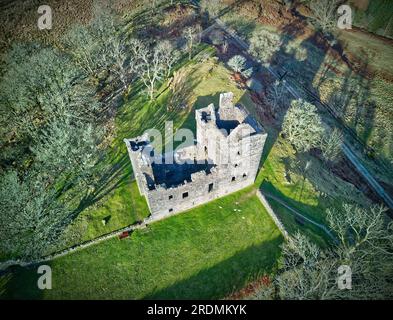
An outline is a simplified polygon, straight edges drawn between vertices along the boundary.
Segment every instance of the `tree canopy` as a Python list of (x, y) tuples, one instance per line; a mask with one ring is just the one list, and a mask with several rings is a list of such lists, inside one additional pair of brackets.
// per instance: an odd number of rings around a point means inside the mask
[(312, 104), (299, 99), (291, 101), (291, 106), (285, 115), (282, 127), (282, 131), (286, 138), (293, 144), (297, 151), (304, 152), (309, 151), (311, 148), (319, 146), (324, 132), (324, 130), (320, 116), (318, 115), (316, 107)]

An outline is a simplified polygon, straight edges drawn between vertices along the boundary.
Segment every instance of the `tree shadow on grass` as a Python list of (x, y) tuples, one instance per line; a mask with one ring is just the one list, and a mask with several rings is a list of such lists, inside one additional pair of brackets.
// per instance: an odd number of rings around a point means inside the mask
[(281, 254), (280, 246), (283, 241), (282, 236), (278, 236), (272, 240), (256, 245), (251, 246), (244, 250), (237, 253), (228, 259), (221, 262), (212, 267), (200, 271), (193, 276), (187, 279), (179, 281), (168, 287), (151, 293), (145, 296), (144, 299), (221, 299), (242, 288), (251, 281), (259, 277), (272, 272), (277, 268), (277, 261)]
[[(38, 287), (37, 282), (39, 278), (43, 274), (38, 274), (37, 271), (39, 265), (34, 265), (29, 267), (13, 267), (9, 268), (4, 272), (0, 273), (0, 299), (10, 300), (21, 299), (28, 300), (39, 299), (43, 299), (44, 295), (44, 290), (40, 290)], [(42, 263), (48, 265), (51, 263)]]
[[(275, 212), (281, 220), (285, 228), (291, 236), (293, 235), (299, 230), (311, 238), (317, 243), (324, 246), (332, 244), (332, 239), (324, 230), (314, 225), (310, 222), (295, 214), (274, 198), (278, 198), (278, 199), (304, 216), (320, 224), (326, 224), (324, 216), (317, 216), (316, 208), (320, 207), (319, 203), (314, 206), (308, 205), (294, 199), (294, 197), (288, 197), (278, 189), (269, 181), (264, 181), (260, 188), (267, 197), (267, 200), (276, 207)], [(310, 216), (309, 212), (316, 213)], [(300, 181), (300, 188), (302, 188), (301, 183)], [(274, 197), (272, 200), (270, 196)]]
[(88, 193), (80, 200), (79, 204), (72, 213), (71, 216), (75, 218), (83, 211), (87, 208), (91, 206), (99, 201), (109, 194), (114, 190), (125, 184), (131, 175), (132, 170), (127, 170), (127, 166), (129, 166), (129, 160), (126, 153), (119, 158), (116, 163), (112, 165), (108, 165), (103, 168), (98, 181), (94, 185), (95, 188), (92, 192)]
[[(274, 196), (278, 198), (295, 209), (297, 209), (301, 212), (306, 216), (315, 221), (319, 223), (325, 223), (325, 219), (322, 215), (323, 210), (319, 209), (320, 216), (314, 209), (319, 207), (319, 197), (318, 202), (315, 206), (313, 206), (306, 204), (302, 201), (302, 194), (300, 194), (301, 190), (303, 187), (303, 180), (296, 182), (296, 188), (293, 194), (290, 195), (290, 197), (287, 196), (278, 189), (269, 181), (264, 180), (260, 187), (261, 191), (265, 194)], [(311, 212), (315, 214), (312, 215), (308, 214)]]

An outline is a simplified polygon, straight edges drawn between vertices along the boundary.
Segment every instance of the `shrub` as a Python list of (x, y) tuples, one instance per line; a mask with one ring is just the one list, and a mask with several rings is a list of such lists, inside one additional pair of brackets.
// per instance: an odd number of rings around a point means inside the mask
[(242, 77), (249, 78), (250, 78), (253, 72), (253, 68), (251, 67), (247, 69), (241, 72), (241, 74), (244, 76)]
[(265, 63), (270, 63), (273, 56), (275, 52), (277, 52), (282, 44), (282, 40), (281, 40), (279, 35), (263, 29), (254, 31), (250, 39), (250, 49), (251, 53), (261, 59)]
[(243, 56), (239, 55), (236, 55), (229, 59), (228, 63), (229, 67), (235, 71), (236, 72), (240, 72), (244, 69), (246, 64), (246, 60)]
[(251, 76), (253, 72), (253, 68), (251, 67), (246, 69), (246, 58), (240, 55), (236, 55), (231, 58), (230, 58), (228, 62), (228, 66), (236, 72), (242, 74), (243, 77), (247, 78), (251, 77)]

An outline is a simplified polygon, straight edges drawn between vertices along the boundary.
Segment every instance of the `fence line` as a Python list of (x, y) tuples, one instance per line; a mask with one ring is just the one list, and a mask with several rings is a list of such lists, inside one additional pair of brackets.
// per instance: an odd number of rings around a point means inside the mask
[(138, 229), (142, 229), (147, 227), (150, 223), (158, 221), (177, 214), (182, 212), (178, 212), (176, 213), (172, 213), (167, 215), (153, 216), (144, 219), (144, 220), (120, 229), (118, 229), (109, 233), (87, 241), (73, 246), (54, 253), (46, 256), (40, 259), (30, 261), (16, 260), (10, 260), (0, 263), (0, 271), (3, 271), (12, 266), (19, 266), (23, 267), (30, 266), (53, 260), (83, 249), (109, 239), (114, 238), (120, 235), (125, 232), (131, 232)]

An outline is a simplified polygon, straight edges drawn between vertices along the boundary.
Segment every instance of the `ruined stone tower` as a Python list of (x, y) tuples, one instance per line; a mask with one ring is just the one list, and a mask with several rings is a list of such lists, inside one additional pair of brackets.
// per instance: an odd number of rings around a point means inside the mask
[(185, 210), (241, 189), (252, 184), (257, 174), (262, 152), (267, 135), (259, 124), (247, 111), (242, 105), (233, 106), (233, 94), (229, 92), (220, 95), (219, 109), (212, 104), (195, 112), (196, 126), (196, 142), (192, 145), (176, 151), (173, 155), (174, 163), (165, 163), (166, 156), (151, 156), (152, 147), (147, 135), (125, 140), (140, 193), (146, 197), (151, 214), (163, 217)]

